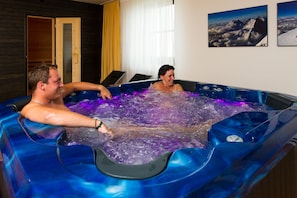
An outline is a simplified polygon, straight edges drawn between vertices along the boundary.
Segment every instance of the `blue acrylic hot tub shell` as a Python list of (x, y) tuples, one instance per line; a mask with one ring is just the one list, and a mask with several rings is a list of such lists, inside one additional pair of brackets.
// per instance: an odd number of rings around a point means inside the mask
[[(208, 135), (209, 145), (205, 148), (191, 148), (178, 150), (169, 155), (168, 163), (163, 171), (154, 176), (142, 179), (126, 179), (115, 177), (103, 172), (95, 166), (96, 160), (94, 149), (84, 145), (65, 146), (58, 144), (63, 132), (52, 138), (41, 138), (26, 134), (19, 124), (19, 113), (12, 109), (10, 105), (25, 98), (14, 99), (0, 105), (1, 147), (3, 158), (5, 182), (10, 195), (17, 197), (198, 197), (217, 197), (242, 196), (274, 166), (288, 151), (291, 144), (290, 140), (297, 134), (297, 108), (294, 100), (288, 99), (281, 94), (273, 94), (266, 92), (233, 88), (225, 86), (183, 81), (178, 81), (191, 91), (214, 98), (271, 104), (275, 105), (265, 112), (243, 112), (235, 115), (213, 125)], [(131, 94), (135, 91), (140, 91), (150, 85), (150, 81), (131, 83), (109, 88), (114, 96), (124, 93)], [(98, 98), (98, 93), (91, 91), (77, 93), (70, 96), (64, 101), (68, 103), (76, 102), (86, 98)], [(245, 142), (227, 142), (226, 137), (231, 134), (241, 136)]]

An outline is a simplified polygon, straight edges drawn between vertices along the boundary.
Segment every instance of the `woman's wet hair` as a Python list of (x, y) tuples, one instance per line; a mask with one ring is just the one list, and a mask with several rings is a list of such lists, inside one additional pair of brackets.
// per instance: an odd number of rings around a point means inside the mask
[(165, 75), (167, 71), (176, 69), (172, 66), (167, 64), (162, 66), (161, 66), (158, 73), (158, 78), (160, 78), (160, 76)]
[(57, 69), (57, 65), (41, 64), (43, 65), (40, 65), (36, 66), (29, 70), (28, 75), (28, 81), (29, 89), (33, 90), (34, 91), (36, 89), (37, 85), (37, 83), (41, 81), (41, 82), (46, 83), (48, 82), (48, 80), (50, 77), (49, 73), (50, 69)]

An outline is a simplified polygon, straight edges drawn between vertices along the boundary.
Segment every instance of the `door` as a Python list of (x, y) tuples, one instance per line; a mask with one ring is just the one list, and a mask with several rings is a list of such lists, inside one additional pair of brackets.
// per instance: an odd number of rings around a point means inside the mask
[[(55, 36), (54, 23), (54, 18), (47, 17), (31, 16), (27, 16), (27, 32), (26, 36), (27, 36), (26, 40), (27, 42), (26, 49), (27, 71), (36, 66), (43, 64), (55, 64), (55, 44), (54, 40)], [(27, 95), (32, 94), (27, 82)]]
[[(27, 54), (27, 70), (28, 70), (35, 66), (42, 64), (58, 64), (58, 70), (64, 83), (67, 83), (77, 81), (81, 81), (81, 18), (58, 18), (34, 16), (27, 16), (27, 46), (26, 50)], [(27, 94), (30, 95), (31, 91), (27, 85)]]
[(28, 69), (29, 69), (37, 65), (44, 64), (42, 63), (49, 64), (54, 64), (55, 45), (53, 41), (54, 39), (54, 18), (44, 17), (28, 16), (27, 19), (27, 65)]
[(64, 83), (77, 82), (81, 81), (81, 23), (81, 18), (56, 18), (56, 63), (58, 66), (58, 70)]

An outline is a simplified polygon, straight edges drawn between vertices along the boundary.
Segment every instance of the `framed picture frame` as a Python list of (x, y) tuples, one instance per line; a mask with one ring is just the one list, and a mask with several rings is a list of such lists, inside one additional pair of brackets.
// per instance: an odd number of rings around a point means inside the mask
[(278, 3), (277, 6), (277, 42), (278, 46), (297, 46), (297, 1), (289, 1), (291, 2), (286, 2)]
[(247, 46), (264, 47), (268, 46), (267, 9), (267, 4), (262, 6), (252, 7), (248, 8), (233, 10), (221, 12), (208, 14), (208, 47), (230, 47)]

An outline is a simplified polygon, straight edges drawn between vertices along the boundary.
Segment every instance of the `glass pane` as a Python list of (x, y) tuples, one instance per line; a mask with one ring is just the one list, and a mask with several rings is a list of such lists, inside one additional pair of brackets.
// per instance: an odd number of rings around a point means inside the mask
[(67, 83), (72, 82), (72, 24), (64, 24), (63, 27), (63, 66), (64, 64), (63, 71), (63, 83)]

